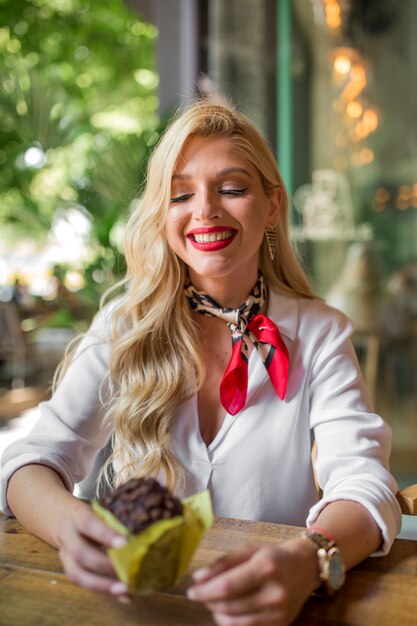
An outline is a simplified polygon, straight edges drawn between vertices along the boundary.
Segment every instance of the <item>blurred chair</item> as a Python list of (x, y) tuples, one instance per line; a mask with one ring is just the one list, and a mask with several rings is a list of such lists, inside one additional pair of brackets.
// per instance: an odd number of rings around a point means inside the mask
[(402, 513), (406, 515), (417, 515), (417, 484), (413, 484), (400, 490), (397, 494), (397, 499), (400, 505)]
[(353, 342), (360, 362), (364, 380), (371, 401), (373, 405), (375, 404), (378, 375), (379, 360), (381, 344), (381, 334), (355, 331), (353, 338)]
[(0, 302), (0, 359), (6, 363), (10, 362), (10, 368), (11, 384), (12, 388), (24, 387), (24, 383), (26, 364), (26, 342), (21, 328), (17, 306), (13, 301), (8, 302)]

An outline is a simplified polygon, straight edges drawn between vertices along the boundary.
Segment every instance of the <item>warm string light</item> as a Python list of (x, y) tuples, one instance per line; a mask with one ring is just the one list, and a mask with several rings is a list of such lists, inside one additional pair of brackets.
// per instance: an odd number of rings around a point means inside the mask
[(339, 46), (332, 52), (332, 59), (333, 81), (339, 92), (338, 97), (332, 103), (333, 110), (341, 116), (343, 131), (335, 136), (336, 147), (341, 150), (348, 151), (355, 146), (354, 150), (348, 156), (336, 155), (333, 164), (336, 169), (341, 170), (346, 169), (349, 163), (354, 167), (359, 167), (372, 163), (375, 157), (374, 152), (368, 147), (361, 145), (366, 138), (378, 128), (379, 116), (375, 108), (370, 106), (365, 95), (367, 84), (367, 72), (365, 62), (357, 50), (349, 46)]
[(371, 205), (374, 212), (382, 213), (389, 208), (394, 208), (399, 211), (403, 212), (413, 208), (417, 208), (417, 182), (410, 184), (403, 184), (394, 192), (390, 193), (388, 189), (384, 187), (380, 187), (376, 189)]
[(342, 13), (340, 3), (338, 0), (324, 0), (324, 16), (327, 27), (333, 31), (337, 30), (341, 27), (342, 23)]
[(333, 66), (336, 75), (344, 76), (348, 74), (351, 70), (352, 64), (351, 60), (347, 54), (341, 53), (336, 56)]
[[(375, 108), (371, 107), (366, 97), (366, 89), (368, 85), (367, 67), (364, 58), (348, 41), (347, 45), (339, 45), (332, 51), (332, 77), (338, 93), (332, 104), (332, 108), (341, 118), (342, 131), (336, 134), (335, 143), (339, 153), (334, 157), (333, 166), (338, 170), (344, 170), (350, 165), (358, 167), (372, 163), (375, 158), (374, 152), (364, 143), (368, 136), (377, 130), (379, 123), (379, 116)], [(351, 9), (349, 0), (321, 0), (323, 21), (329, 30), (333, 38), (340, 41), (342, 37), (343, 23)]]
[(346, 112), (348, 116), (353, 118), (356, 119), (361, 117), (364, 109), (362, 105), (359, 101), (353, 100), (347, 104), (346, 107)]

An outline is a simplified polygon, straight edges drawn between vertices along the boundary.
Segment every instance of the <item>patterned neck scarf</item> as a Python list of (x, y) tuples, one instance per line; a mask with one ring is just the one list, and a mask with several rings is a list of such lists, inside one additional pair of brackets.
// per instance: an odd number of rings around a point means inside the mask
[(184, 287), (187, 299), (192, 309), (200, 314), (216, 317), (225, 320), (232, 334), (232, 354), (220, 385), (220, 395), (221, 403), (228, 413), (234, 415), (244, 408), (246, 402), (248, 381), (248, 348), (247, 341), (251, 342), (258, 351), (262, 359), (272, 383), (279, 397), (284, 400), (288, 379), (288, 365), (289, 357), (287, 348), (276, 325), (266, 315), (259, 313), (268, 297), (268, 290), (261, 273), (259, 273), (258, 280), (245, 302), (237, 309), (223, 308), (207, 294), (196, 290), (188, 279)]

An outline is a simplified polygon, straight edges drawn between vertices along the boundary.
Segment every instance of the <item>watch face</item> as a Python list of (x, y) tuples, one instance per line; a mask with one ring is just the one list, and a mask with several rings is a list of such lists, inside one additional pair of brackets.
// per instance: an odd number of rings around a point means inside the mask
[(327, 582), (329, 587), (333, 590), (337, 590), (341, 588), (345, 580), (345, 568), (343, 560), (340, 553), (336, 548), (332, 548), (328, 553), (328, 578)]

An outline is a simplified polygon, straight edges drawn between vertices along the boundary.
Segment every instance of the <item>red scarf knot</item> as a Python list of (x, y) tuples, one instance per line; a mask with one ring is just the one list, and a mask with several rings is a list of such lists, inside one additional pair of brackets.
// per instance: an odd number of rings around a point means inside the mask
[(228, 413), (234, 415), (244, 408), (246, 403), (248, 382), (248, 349), (245, 339), (250, 340), (260, 354), (274, 388), (282, 401), (285, 397), (288, 381), (289, 355), (288, 350), (277, 327), (273, 321), (265, 315), (259, 312), (267, 299), (268, 291), (260, 272), (257, 282), (245, 302), (237, 309), (223, 308), (206, 293), (197, 291), (189, 281), (185, 286), (186, 296), (192, 309), (202, 314), (221, 318), (225, 320), (232, 333), (232, 354), (229, 362), (220, 384), (220, 401)]

